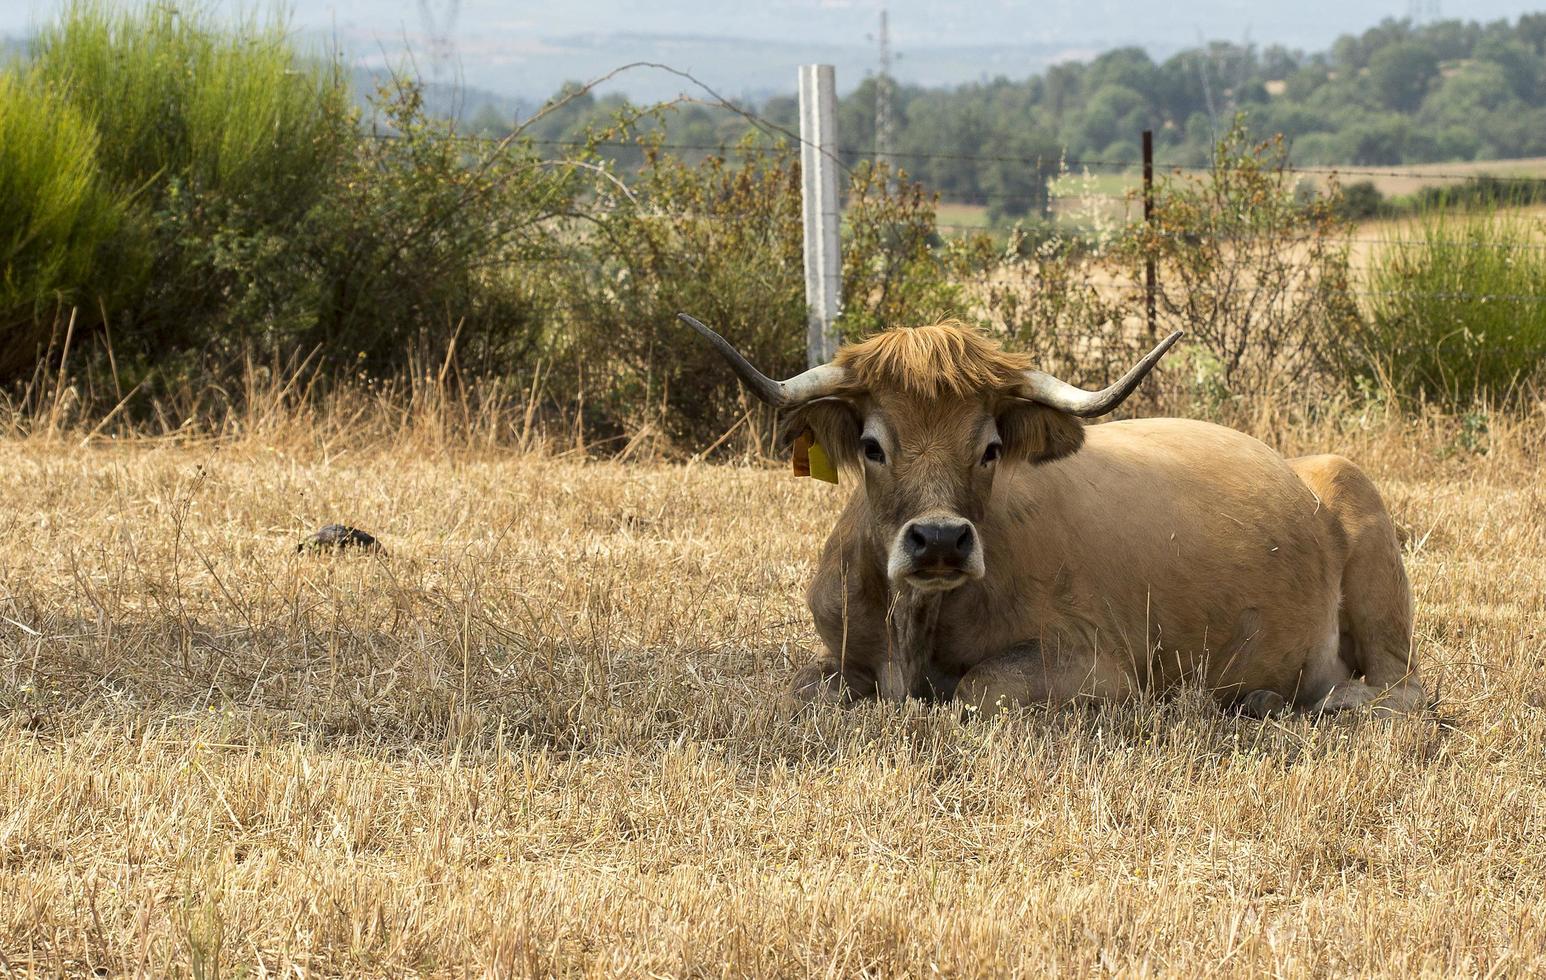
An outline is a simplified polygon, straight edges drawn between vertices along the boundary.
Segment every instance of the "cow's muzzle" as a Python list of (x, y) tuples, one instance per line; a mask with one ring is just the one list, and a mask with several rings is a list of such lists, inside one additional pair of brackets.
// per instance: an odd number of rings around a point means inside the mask
[(893, 582), (927, 590), (948, 590), (984, 575), (983, 554), (977, 531), (971, 521), (952, 515), (937, 514), (918, 518), (903, 526), (893, 543), (888, 563), (888, 575)]

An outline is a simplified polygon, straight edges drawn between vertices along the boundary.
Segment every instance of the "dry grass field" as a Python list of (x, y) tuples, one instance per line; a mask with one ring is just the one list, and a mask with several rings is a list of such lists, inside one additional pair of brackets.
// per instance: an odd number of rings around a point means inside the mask
[[(1336, 448), (1367, 464), (1408, 533), (1422, 667), (1439, 700), (1437, 718), (1246, 721), (1218, 714), (1199, 692), (1127, 708), (1020, 712), (987, 724), (921, 705), (782, 715), (775, 696), (814, 638), (800, 596), (841, 492), (771, 467), (604, 463), (401, 440), (306, 436), (108, 443), (29, 435), (0, 440), (0, 975), (555, 975), (1522, 975), (1546, 970), (1546, 498), (1540, 477), (1546, 413), (1521, 418), (1493, 418), (1485, 436), (1441, 418), (1257, 427), (1288, 452)], [(302, 535), (328, 520), (353, 521), (383, 537), (385, 556), (296, 554)]]
[(1334, 168), (1344, 185), (1363, 180), (1370, 180), (1380, 192), (1386, 196), (1407, 195), (1429, 186), (1449, 186), (1480, 176), (1527, 178), (1540, 178), (1546, 175), (1546, 157), (1379, 166), (1347, 166)]

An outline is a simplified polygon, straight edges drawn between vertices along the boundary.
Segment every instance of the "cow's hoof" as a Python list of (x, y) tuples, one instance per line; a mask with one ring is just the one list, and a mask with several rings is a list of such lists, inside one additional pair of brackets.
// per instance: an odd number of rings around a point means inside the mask
[(1263, 689), (1258, 689), (1247, 694), (1237, 702), (1236, 710), (1239, 715), (1257, 719), (1263, 719), (1284, 713), (1288, 708), (1288, 702), (1282, 695), (1274, 691)]
[(792, 679), (783, 699), (786, 713), (797, 714), (813, 705), (824, 704), (842, 705), (850, 699), (850, 694), (841, 674), (824, 661), (808, 664), (799, 670)]

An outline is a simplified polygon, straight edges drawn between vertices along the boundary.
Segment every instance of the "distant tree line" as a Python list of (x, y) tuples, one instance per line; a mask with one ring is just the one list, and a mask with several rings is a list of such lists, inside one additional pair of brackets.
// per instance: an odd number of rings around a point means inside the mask
[[(1118, 165), (1139, 160), (1141, 131), (1153, 128), (1160, 162), (1175, 165), (1202, 166), (1237, 112), (1244, 112), (1252, 134), (1286, 136), (1295, 165), (1388, 165), (1546, 155), (1546, 14), (1527, 14), (1512, 22), (1445, 21), (1422, 25), (1389, 19), (1360, 35), (1343, 35), (1327, 51), (1317, 53), (1216, 41), (1157, 62), (1139, 47), (1116, 48), (1086, 63), (1063, 63), (1022, 81), (1003, 78), (951, 88), (895, 87), (894, 151), (898, 165), (949, 200), (987, 204), (1000, 213), (1016, 217), (1046, 207), (1046, 179), (1065, 165), (1077, 170), (1084, 161)], [(673, 143), (711, 147), (736, 143), (750, 128), (744, 116), (723, 109), (687, 104), (663, 119)], [(869, 79), (841, 101), (839, 128), (851, 162), (874, 155), (875, 79)], [(584, 94), (541, 122), (539, 136), (571, 140), (627, 107), (625, 99)], [(759, 116), (791, 130), (798, 128), (795, 98), (781, 95), (753, 108)], [(470, 128), (495, 135), (508, 130), (509, 122), (492, 110), (473, 117)]]

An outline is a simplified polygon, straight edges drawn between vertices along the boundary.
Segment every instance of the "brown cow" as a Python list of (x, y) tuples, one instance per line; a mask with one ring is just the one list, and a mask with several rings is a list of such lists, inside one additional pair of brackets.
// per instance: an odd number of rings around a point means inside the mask
[(1285, 706), (1332, 711), (1370, 704), (1388, 711), (1409, 711), (1425, 702), (1411, 653), (1411, 597), (1395, 531), (1373, 483), (1349, 460), (1329, 455), (1287, 460), (1263, 443), (1229, 428), (1183, 419), (1132, 420), (1085, 426), (1078, 419), (1109, 413), (1130, 394), (1180, 335), (1171, 335), (1110, 388), (1090, 393), (1031, 369), (1028, 359), (955, 322), (886, 331), (840, 349), (833, 361), (779, 384), (763, 375), (715, 332), (683, 314), (762, 400), (784, 411), (788, 436), (810, 431), (843, 472), (860, 479), (824, 548), (807, 600), (827, 654), (797, 673), (790, 693), (799, 700), (957, 698), (971, 710), (989, 712), (1013, 703), (1116, 700), (1199, 681), (1222, 703), (1258, 714)]

